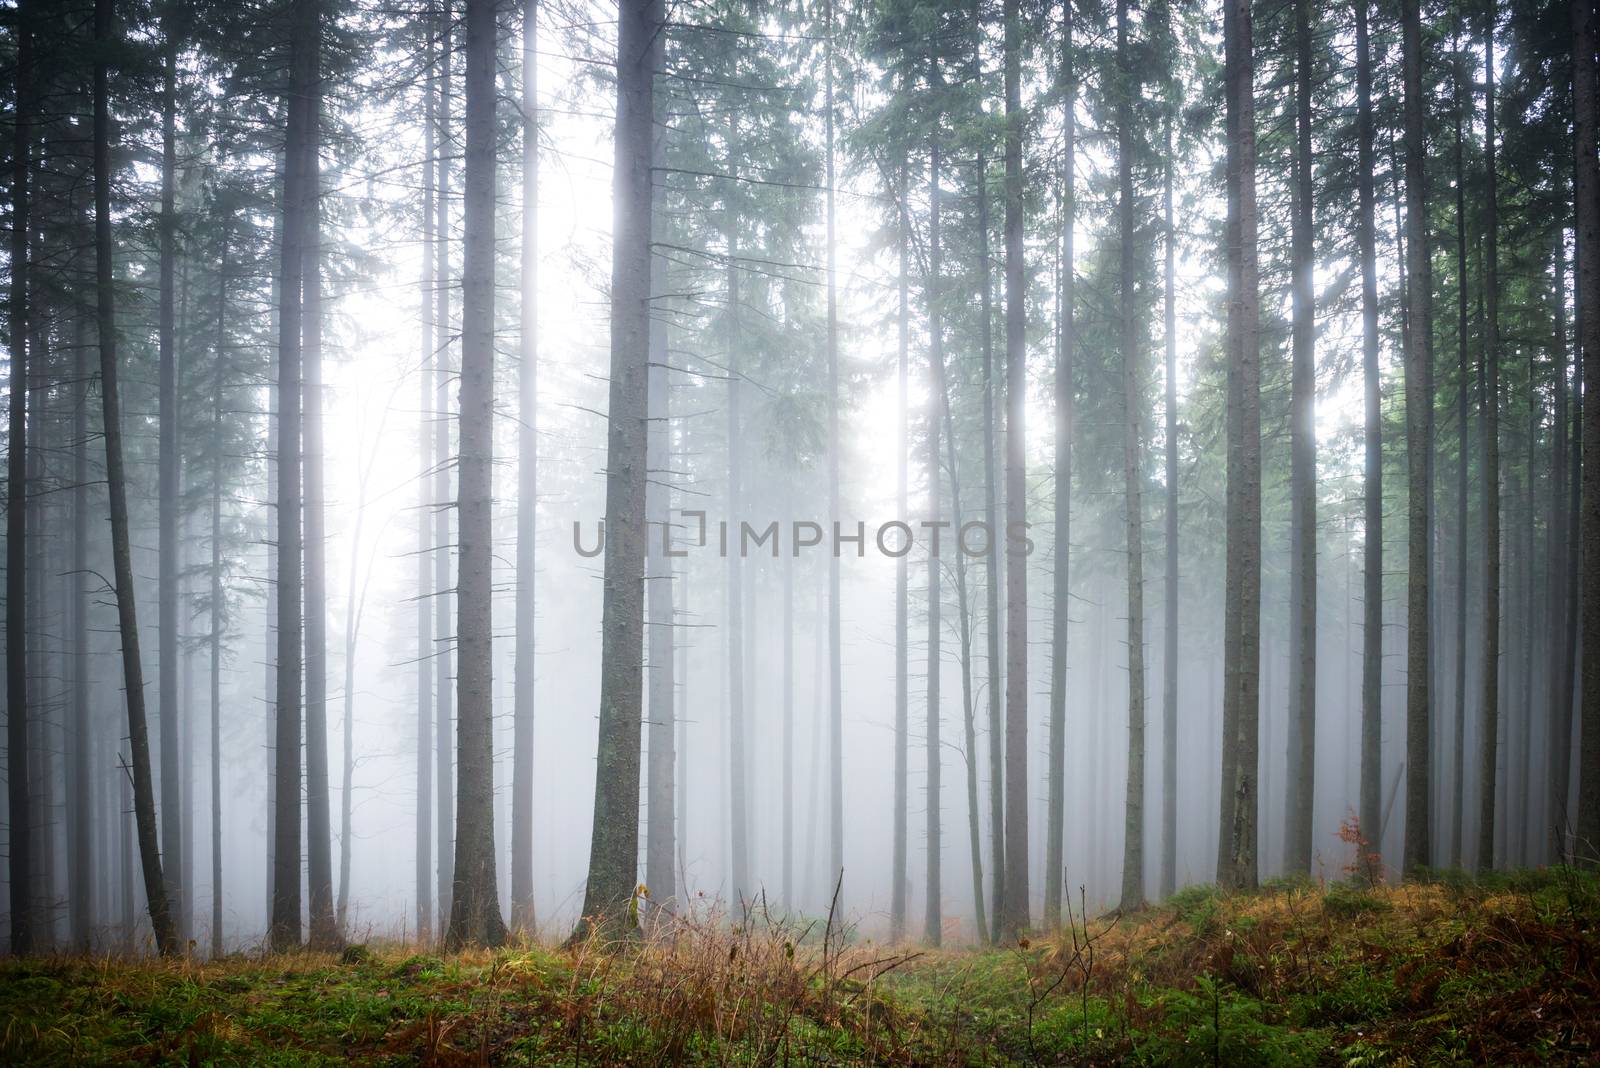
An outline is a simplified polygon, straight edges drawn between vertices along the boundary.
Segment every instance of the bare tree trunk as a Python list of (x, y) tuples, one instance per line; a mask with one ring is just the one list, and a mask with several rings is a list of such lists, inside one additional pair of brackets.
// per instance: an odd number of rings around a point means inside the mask
[(1061, 904), (1065, 874), (1065, 769), (1068, 645), (1070, 628), (1071, 500), (1075, 347), (1074, 286), (1075, 164), (1075, 114), (1077, 91), (1072, 34), (1072, 11), (1070, 1), (1063, 6), (1062, 35), (1063, 131), (1061, 248), (1058, 289), (1054, 443), (1055, 447), (1052, 635), (1049, 734), (1048, 810), (1043, 915), (1044, 929), (1054, 931), (1061, 927)]
[(1501, 561), (1499, 326), (1498, 229), (1495, 121), (1494, 29), (1492, 17), (1485, 26), (1485, 97), (1486, 241), (1485, 264), (1486, 312), (1483, 360), (1486, 388), (1483, 414), (1484, 432), (1484, 491), (1485, 542), (1483, 555), (1485, 570), (1485, 604), (1483, 614), (1483, 708), (1480, 777), (1480, 813), (1477, 867), (1484, 870), (1496, 866), (1495, 854), (1500, 683)]
[(178, 371), (175, 347), (175, 279), (177, 224), (174, 204), (176, 180), (176, 73), (178, 50), (173, 13), (162, 18), (163, 58), (161, 187), (158, 232), (158, 648), (159, 671), (158, 716), (162, 854), (167, 896), (179, 937), (187, 937), (182, 879), (183, 856), (181, 826), (184, 803), (181, 791), (178, 620), (180, 562), (178, 544), (179, 457), (178, 452)]
[(335, 911), (331, 840), (331, 812), (327, 720), (327, 644), (326, 540), (323, 444), (322, 329), (320, 142), (320, 28), (310, 42), (315, 55), (312, 71), (314, 90), (307, 106), (306, 199), (302, 327), (303, 331), (304, 565), (304, 617), (307, 859), (311, 946), (322, 949), (335, 948), (341, 940)]
[(1177, 817), (1179, 606), (1178, 452), (1175, 263), (1176, 230), (1173, 202), (1173, 114), (1170, 108), (1166, 116), (1164, 137), (1165, 157), (1163, 197), (1164, 217), (1165, 449), (1166, 501), (1165, 518), (1165, 614), (1163, 670), (1163, 828), (1160, 894), (1163, 899), (1171, 896), (1177, 888)]
[(538, 36), (538, 0), (524, 0), (522, 31), (522, 217), (518, 455), (517, 556), (514, 658), (511, 890), (511, 928), (530, 934), (536, 920), (533, 890), (533, 809), (536, 652), (536, 561), (538, 466), (538, 197), (539, 193)]
[[(648, 725), (646, 886), (656, 906), (667, 906), (678, 896), (674, 868), (677, 849), (675, 728), (676, 712), (674, 578), (668, 548), (671, 528), (670, 499), (673, 455), (668, 371), (670, 344), (666, 314), (652, 314), (649, 325), (648, 414), (647, 450), (650, 475), (646, 488), (646, 508), (649, 533), (646, 560), (648, 699)], [(650, 289), (652, 301), (666, 290), (667, 260), (658, 254), (651, 259)], [(656, 124), (652, 150), (658, 165), (662, 157), (662, 125)]]
[(458, 483), (459, 571), (457, 604), (458, 666), (458, 785), (455, 876), (446, 944), (453, 949), (469, 943), (498, 947), (508, 936), (499, 906), (494, 829), (492, 582), (493, 546), (492, 483), (493, 458), (495, 271), (495, 118), (496, 0), (467, 0), (465, 18), (465, 160), (463, 180), (463, 280)]
[(1117, 0), (1117, 64), (1120, 84), (1117, 89), (1118, 197), (1120, 265), (1121, 369), (1123, 404), (1123, 451), (1125, 546), (1127, 557), (1128, 740), (1123, 863), (1120, 909), (1137, 910), (1144, 902), (1145, 693), (1142, 522), (1142, 452), (1138, 398), (1140, 377), (1138, 325), (1135, 306), (1135, 212), (1132, 167), (1132, 98), (1136, 84), (1129, 47), (1128, 0)]
[(629, 925), (637, 869), (644, 604), (645, 511), (652, 208), (651, 171), (654, 73), (663, 12), (660, 0), (625, 0), (619, 10), (614, 188), (614, 236), (611, 293), (611, 360), (606, 503), (605, 571), (598, 764), (590, 861), (580, 933), (594, 923), (618, 931)]
[(1025, 519), (1026, 296), (1025, 289), (1021, 141), (1022, 134), (1021, 79), (1022, 26), (1019, 0), (1004, 0), (1004, 16), (1006, 319), (1006, 393), (1007, 406), (1005, 484), (1006, 506), (1006, 780), (1006, 873), (1002, 931), (1011, 936), (1030, 926), (1028, 805), (1029, 801), (1027, 675), (1027, 556), (1022, 550)]
[[(929, 201), (929, 250), (926, 295), (928, 310), (930, 385), (927, 404), (928, 522), (932, 534), (928, 564), (927, 657), (926, 778), (925, 782), (926, 846), (924, 940), (936, 947), (942, 942), (941, 713), (941, 566), (938, 538), (942, 516), (940, 493), (940, 409), (945, 393), (942, 326), (939, 303), (942, 298), (942, 250), (940, 188), (940, 146), (936, 138), (930, 150)], [(940, 81), (935, 65), (934, 80)]]
[(94, 12), (93, 143), (97, 313), (104, 432), (114, 575), (128, 719), (134, 813), (146, 898), (158, 950), (164, 957), (180, 950), (163, 880), (152, 775), (131, 556), (116, 347), (115, 288), (112, 259), (110, 117), (108, 78), (110, 57), (115, 49), (113, 0), (96, 0)]
[(210, 555), (209, 714), (211, 821), (211, 957), (220, 958), (225, 951), (223, 914), (221, 708), (222, 633), (225, 619), (223, 578), (222, 519), (223, 473), (219, 461), (223, 448), (223, 396), (227, 364), (227, 315), (232, 205), (225, 202), (221, 224), (215, 340), (213, 358), (211, 447), (213, 466), (210, 500)]
[(1457, 557), (1457, 603), (1455, 643), (1455, 702), (1451, 832), (1449, 862), (1454, 867), (1461, 867), (1465, 816), (1465, 730), (1466, 722), (1468, 582), (1470, 419), (1470, 392), (1467, 245), (1464, 150), (1466, 110), (1471, 108), (1470, 91), (1464, 86), (1470, 79), (1460, 47), (1460, 19), (1458, 15), (1453, 42), (1453, 96), (1455, 183), (1456, 187), (1455, 212), (1457, 235), (1456, 259), (1458, 308), (1457, 337), (1458, 358)]
[(454, 22), (448, 0), (440, 14), (441, 52), (438, 109), (435, 250), (435, 345), (433, 421), (434, 435), (433, 499), (434, 529), (434, 630), (438, 647), (436, 706), (434, 719), (437, 801), (435, 824), (437, 859), (437, 902), (439, 934), (444, 935), (452, 909), (456, 831), (454, 744), (455, 694), (454, 653), (460, 637), (452, 629), (451, 596), (456, 589), (451, 575), (452, 545), (450, 522), (451, 423), (449, 350), (452, 343), (450, 261), (451, 66)]
[(1407, 414), (1408, 496), (1406, 825), (1403, 869), (1412, 874), (1431, 862), (1431, 636), (1430, 632), (1431, 482), (1427, 458), (1432, 438), (1432, 285), (1424, 163), (1426, 156), (1425, 107), (1421, 75), (1422, 61), (1420, 0), (1402, 0), (1405, 100), (1404, 127), (1407, 210), (1408, 319)]
[(1296, 143), (1294, 165), (1295, 198), (1292, 229), (1293, 287), (1291, 438), (1292, 486), (1290, 629), (1290, 711), (1288, 727), (1289, 773), (1287, 777), (1286, 830), (1284, 869), (1292, 874), (1311, 871), (1315, 768), (1317, 613), (1317, 489), (1315, 403), (1316, 398), (1312, 122), (1312, 36), (1310, 0), (1297, 0), (1295, 12), (1296, 62)]
[(302, 518), (301, 443), (303, 287), (308, 212), (312, 210), (309, 173), (319, 0), (296, 0), (291, 8), (291, 77), (285, 100), (287, 115), (279, 303), (278, 372), (279, 402), (279, 444), (277, 466), (277, 652), (275, 745), (276, 809), (272, 908), (268, 941), (276, 952), (296, 947), (301, 942), (301, 921), (302, 569)]
[[(726, 289), (727, 368), (726, 457), (728, 521), (739, 544), (726, 557), (726, 585), (729, 790), (732, 905), (736, 910), (754, 891), (749, 868), (749, 802), (746, 778), (747, 756), (745, 693), (745, 629), (742, 547), (739, 523), (743, 518), (743, 492), (740, 459), (743, 450), (741, 405), (742, 389), (738, 228), (741, 224), (732, 198), (737, 195), (737, 182), (730, 182), (724, 208), (724, 236), (727, 244)], [(735, 175), (739, 166), (738, 114), (730, 111), (727, 130), (728, 172)]]
[[(908, 561), (903, 554), (896, 561), (895, 612), (895, 644), (894, 796), (890, 926), (891, 942), (898, 943), (905, 938), (907, 901), (908, 777), (908, 661), (909, 657), (908, 596)], [(909, 370), (909, 277), (908, 254), (909, 206), (909, 163), (903, 156), (898, 176), (898, 353), (897, 376), (898, 404), (896, 519), (903, 523), (907, 521), (909, 430), (908, 386)]]
[(72, 568), (69, 579), (72, 604), (70, 617), (72, 658), (70, 712), (74, 738), (71, 753), (72, 767), (69, 788), (71, 839), (68, 874), (71, 897), (71, 944), (76, 952), (89, 952), (93, 947), (95, 920), (95, 888), (105, 866), (95, 858), (94, 837), (99, 822), (95, 810), (97, 776), (93, 754), (97, 738), (91, 710), (91, 682), (89, 622), (89, 595), (84, 584), (88, 573), (89, 525), (88, 413), (91, 375), (86, 315), (74, 314), (75, 369), (79, 384), (74, 404), (72, 438)]
[[(1585, 382), (1600, 382), (1600, 167), (1596, 155), (1597, 104), (1596, 67), (1597, 14), (1592, 0), (1573, 0), (1571, 9), (1574, 38), (1574, 108), (1576, 119), (1577, 284), (1576, 288), (1582, 372)], [(1580, 560), (1584, 562), (1581, 595), (1581, 711), (1577, 837), (1582, 861), (1592, 867), (1600, 856), (1600, 565), (1600, 462), (1584, 462), (1582, 469)], [(1586, 402), (1582, 413), (1582, 448), (1586, 458), (1600, 457), (1600, 404)]]
[(32, 3), (24, 0), (17, 10), (16, 80), (13, 130), (11, 287), (9, 296), (10, 344), (7, 483), (6, 618), (8, 849), (11, 951), (15, 956), (32, 952), (36, 944), (36, 904), (33, 893), (33, 819), (28, 762), (30, 709), (28, 684), (27, 563), (27, 430), (28, 348), (29, 178), (33, 115), (32, 87), (33, 69)]
[(1005, 887), (1005, 846), (1004, 733), (999, 594), (1002, 577), (1000, 566), (999, 529), (996, 406), (993, 361), (991, 266), (986, 161), (980, 156), (977, 174), (981, 271), (980, 305), (982, 348), (985, 521), (990, 534), (986, 548), (985, 619), (987, 665), (987, 717), (989, 733), (990, 817), (992, 884), (989, 940), (996, 943), (1001, 937)]
[(1230, 226), (1229, 421), (1228, 493), (1229, 501), (1225, 677), (1225, 732), (1223, 828), (1219, 883), (1236, 888), (1253, 888), (1258, 882), (1257, 843), (1260, 668), (1260, 531), (1261, 485), (1258, 255), (1255, 178), (1256, 142), (1253, 89), (1252, 11), (1248, 0), (1230, 0), (1225, 10), (1230, 123), (1232, 222)]
[(433, 562), (428, 551), (443, 552), (443, 547), (429, 545), (432, 526), (432, 480), (429, 475), (434, 459), (432, 446), (435, 394), (433, 387), (436, 335), (432, 311), (435, 303), (434, 244), (435, 162), (435, 96), (433, 80), (435, 13), (430, 10), (425, 35), (424, 59), (429, 75), (424, 91), (425, 102), (423, 171), (422, 216), (422, 263), (420, 289), (421, 340), (418, 375), (420, 384), (418, 441), (419, 465), (417, 515), (417, 695), (416, 780), (417, 785), (416, 834), (416, 926), (419, 945), (432, 942), (434, 877), (433, 864), (433, 711), (434, 703)]
[(1356, 0), (1358, 103), (1358, 236), (1362, 276), (1362, 336), (1364, 395), (1363, 641), (1362, 650), (1359, 823), (1373, 853), (1382, 850), (1378, 835), (1381, 816), (1381, 704), (1383, 565), (1382, 412), (1376, 273), (1376, 199), (1373, 176), (1376, 160), (1372, 94), (1372, 67), (1368, 26), (1369, 0)]
[[(826, 0), (825, 11), (826, 60), (825, 87), (826, 315), (826, 351), (828, 386), (828, 505), (830, 530), (840, 519), (839, 456), (839, 403), (834, 128), (833, 0)], [(839, 561), (837, 552), (830, 552), (828, 579), (829, 708), (830, 842), (829, 881), (842, 888), (844, 845), (842, 677)], [(842, 901), (842, 892), (835, 894), (835, 905)]]
[(1564, 863), (1568, 855), (1567, 836), (1570, 814), (1567, 810), (1572, 719), (1571, 682), (1566, 660), (1573, 620), (1568, 594), (1575, 584), (1572, 572), (1574, 561), (1568, 552), (1571, 535), (1568, 507), (1571, 434), (1567, 353), (1568, 337), (1566, 314), (1566, 229), (1564, 221), (1556, 225), (1554, 237), (1553, 368), (1554, 415), (1547, 554), (1550, 563), (1547, 680), (1549, 709), (1546, 745), (1546, 773), (1549, 778), (1546, 820), (1550, 863)]

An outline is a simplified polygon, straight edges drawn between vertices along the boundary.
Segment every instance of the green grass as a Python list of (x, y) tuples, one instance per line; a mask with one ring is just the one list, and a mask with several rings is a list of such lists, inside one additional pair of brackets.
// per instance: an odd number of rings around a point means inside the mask
[(1581, 1064), (1600, 1060), (1600, 882), (1591, 874), (1555, 869), (1470, 881), (1453, 872), (1401, 887), (1316, 886), (1297, 881), (1242, 895), (1196, 886), (1137, 916), (1079, 920), (1074, 929), (1003, 948), (931, 951), (857, 943), (824, 957), (814, 933), (775, 921), (686, 924), (666, 935), (609, 948), (595, 942), (564, 950), (533, 947), (441, 957), (373, 945), (338, 954), (234, 958), (209, 963), (47, 958), (0, 962), (0, 1065), (612, 1065), (948, 1064), (1233, 1065)]

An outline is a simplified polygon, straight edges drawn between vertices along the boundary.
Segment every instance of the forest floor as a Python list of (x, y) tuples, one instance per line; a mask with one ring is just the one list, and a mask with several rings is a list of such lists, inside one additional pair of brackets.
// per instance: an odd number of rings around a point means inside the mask
[(924, 950), (865, 941), (823, 946), (822, 925), (760, 917), (736, 925), (710, 918), (609, 950), (596, 939), (567, 949), (528, 948), (440, 957), (358, 945), (339, 955), (241, 956), (208, 963), (60, 957), (0, 962), (0, 1064), (501, 1065), (1001, 1065), (1339, 1065), (1600, 1063), (1600, 877), (1551, 868), (1474, 882), (1446, 876), (1396, 887), (1278, 884), (1247, 895), (1197, 887), (1130, 917), (1075, 918), (1059, 938), (1026, 940), (1008, 948)]

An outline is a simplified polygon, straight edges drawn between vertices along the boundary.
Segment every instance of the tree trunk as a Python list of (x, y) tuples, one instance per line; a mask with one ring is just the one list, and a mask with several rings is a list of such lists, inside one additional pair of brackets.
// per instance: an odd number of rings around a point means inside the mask
[(1567, 806), (1572, 718), (1570, 673), (1566, 669), (1566, 654), (1573, 622), (1567, 592), (1574, 586), (1573, 559), (1567, 554), (1571, 535), (1567, 502), (1570, 492), (1568, 477), (1571, 450), (1567, 360), (1568, 333), (1566, 315), (1566, 229), (1564, 221), (1556, 225), (1554, 237), (1553, 348), (1552, 388), (1554, 393), (1554, 414), (1547, 553), (1550, 562), (1547, 679), (1549, 711), (1546, 744), (1546, 773), (1549, 779), (1546, 820), (1550, 863), (1564, 863), (1567, 858), (1567, 831), (1570, 816)]
[(1499, 326), (1498, 217), (1495, 132), (1494, 31), (1492, 19), (1485, 26), (1485, 272), (1486, 306), (1483, 362), (1486, 386), (1483, 414), (1484, 451), (1483, 478), (1485, 533), (1484, 551), (1485, 583), (1483, 622), (1483, 701), (1480, 776), (1480, 813), (1477, 867), (1481, 870), (1495, 867), (1495, 829), (1496, 823), (1500, 680), (1501, 566), (1501, 528), (1499, 415)]
[(1223, 830), (1219, 882), (1232, 888), (1253, 888), (1258, 882), (1257, 843), (1260, 659), (1260, 535), (1261, 475), (1258, 258), (1255, 176), (1256, 144), (1253, 90), (1252, 15), (1249, 0), (1228, 0), (1226, 15), (1228, 106), (1230, 114), (1230, 231), (1229, 370), (1228, 559), (1226, 587), (1229, 594), (1225, 625), (1225, 709)]
[[(834, 139), (833, 0), (826, 0), (825, 11), (826, 60), (825, 87), (826, 341), (828, 390), (827, 443), (828, 467), (828, 509), (830, 530), (840, 519), (839, 455), (840, 449), (839, 414), (838, 333)], [(840, 608), (840, 566), (837, 552), (829, 553), (828, 578), (830, 841), (829, 881), (836, 889), (832, 899), (836, 908), (841, 908), (844, 853), (843, 745), (841, 629)]]
[(511, 889), (511, 928), (531, 934), (536, 919), (533, 889), (533, 810), (536, 653), (536, 563), (538, 460), (538, 265), (539, 124), (537, 91), (538, 0), (524, 0), (522, 31), (522, 218), (518, 451), (517, 554), (514, 656)]
[(496, 0), (467, 0), (465, 16), (465, 160), (463, 182), (463, 279), (458, 482), (459, 571), (457, 605), (458, 667), (458, 785), (455, 875), (446, 945), (453, 949), (468, 944), (499, 946), (508, 935), (499, 906), (495, 848), (492, 677), (493, 454), (495, 282), (495, 116)]
[(85, 587), (88, 569), (90, 513), (88, 451), (91, 355), (87, 340), (87, 316), (74, 314), (75, 370), (79, 384), (74, 406), (72, 434), (72, 572), (69, 579), (72, 602), (70, 617), (72, 669), (71, 673), (72, 771), (69, 783), (72, 839), (69, 854), (69, 883), (71, 898), (71, 944), (75, 951), (88, 952), (93, 946), (95, 922), (95, 887), (106, 866), (95, 859), (95, 834), (105, 814), (95, 810), (96, 786), (105, 776), (97, 774), (92, 752), (98, 745), (91, 705), (90, 595)]
[(301, 442), (303, 290), (312, 143), (312, 102), (315, 77), (318, 0), (296, 0), (291, 8), (291, 76), (285, 99), (287, 114), (279, 302), (278, 373), (279, 395), (277, 481), (277, 649), (275, 749), (276, 793), (273, 893), (269, 940), (275, 952), (297, 947), (301, 939), (301, 848), (302, 522)]
[(9, 296), (10, 346), (7, 483), (6, 623), (8, 843), (11, 952), (16, 956), (32, 952), (36, 944), (36, 904), (33, 898), (33, 858), (31, 797), (28, 765), (30, 716), (27, 656), (27, 426), (28, 350), (29, 178), (33, 115), (32, 86), (33, 72), (32, 3), (24, 0), (17, 12), (16, 88), (13, 138), (11, 283)]
[(1358, 153), (1359, 219), (1357, 224), (1362, 276), (1362, 353), (1364, 400), (1363, 622), (1360, 750), (1359, 827), (1368, 844), (1360, 848), (1375, 854), (1380, 852), (1381, 775), (1383, 599), (1383, 500), (1382, 411), (1376, 271), (1376, 198), (1373, 176), (1376, 160), (1372, 91), (1372, 67), (1368, 26), (1369, 0), (1357, 0)]
[[(745, 691), (745, 627), (742, 548), (743, 491), (740, 460), (742, 451), (741, 376), (739, 229), (741, 222), (733, 202), (739, 183), (730, 180), (724, 208), (724, 235), (727, 245), (726, 283), (727, 377), (726, 437), (727, 515), (737, 545), (726, 558), (726, 585), (729, 787), (732, 908), (738, 910), (755, 889), (749, 878), (749, 804), (746, 778), (747, 758)], [(736, 175), (739, 164), (738, 112), (728, 113), (728, 172)]]
[(175, 210), (176, 162), (176, 72), (178, 53), (174, 15), (168, 14), (162, 19), (163, 55), (161, 190), (158, 224), (158, 651), (159, 670), (158, 721), (162, 856), (167, 895), (179, 938), (187, 937), (182, 879), (183, 856), (181, 826), (184, 809), (180, 778), (179, 633), (179, 575), (181, 568), (178, 545), (179, 476), (178, 433), (178, 372), (175, 345), (175, 280), (177, 225)]
[[(941, 711), (941, 566), (938, 539), (942, 517), (940, 494), (940, 408), (945, 391), (942, 326), (939, 303), (942, 297), (942, 244), (940, 210), (940, 145), (936, 139), (930, 151), (929, 202), (929, 249), (927, 286), (930, 376), (927, 409), (928, 528), (931, 532), (928, 572), (926, 698), (926, 845), (924, 941), (933, 946), (942, 944)], [(939, 79), (935, 60), (935, 82)]]
[(1466, 718), (1469, 527), (1470, 393), (1467, 245), (1464, 150), (1466, 110), (1471, 108), (1470, 91), (1466, 87), (1471, 75), (1463, 69), (1466, 60), (1460, 49), (1460, 24), (1458, 16), (1453, 43), (1453, 65), (1455, 193), (1457, 300), (1458, 395), (1457, 400), (1458, 438), (1457, 477), (1457, 543), (1455, 664), (1451, 840), (1448, 861), (1453, 868), (1462, 866), (1465, 808), (1465, 734)]
[[(435, 392), (433, 387), (436, 335), (433, 313), (434, 302), (435, 98), (432, 73), (423, 92), (425, 99), (423, 173), (420, 301), (421, 337), (419, 361), (419, 422), (418, 431), (419, 473), (417, 483), (417, 611), (416, 780), (417, 784), (416, 835), (416, 928), (419, 945), (432, 942), (433, 924), (433, 733), (435, 639), (433, 632), (434, 603), (432, 552), (443, 552), (443, 548), (429, 544), (432, 525), (432, 481), (428, 475), (435, 461), (432, 450)], [(433, 71), (435, 15), (431, 10), (425, 34), (424, 58), (427, 69)]]
[(1119, 82), (1117, 93), (1121, 343), (1123, 430), (1125, 548), (1127, 556), (1128, 739), (1123, 864), (1120, 908), (1128, 912), (1142, 907), (1144, 895), (1145, 692), (1142, 518), (1142, 473), (1139, 403), (1139, 340), (1135, 304), (1135, 212), (1132, 167), (1132, 98), (1136, 84), (1129, 47), (1127, 0), (1117, 0), (1117, 59)]
[(94, 12), (93, 141), (97, 315), (103, 419), (114, 575), (128, 720), (134, 814), (146, 898), (158, 950), (164, 957), (180, 950), (163, 880), (148, 735), (132, 565), (116, 349), (115, 287), (112, 261), (110, 115), (108, 79), (110, 57), (115, 49), (113, 0), (96, 0)]
[(1065, 875), (1066, 712), (1070, 617), (1071, 490), (1073, 427), (1075, 334), (1074, 314), (1075, 143), (1075, 112), (1077, 92), (1072, 35), (1072, 11), (1070, 1), (1063, 9), (1062, 80), (1065, 98), (1062, 107), (1063, 132), (1061, 249), (1058, 290), (1058, 341), (1055, 389), (1055, 434), (1053, 578), (1051, 669), (1051, 695), (1048, 750), (1048, 803), (1043, 920), (1045, 930), (1054, 931), (1061, 927), (1061, 905)]
[[(670, 346), (666, 314), (653, 314), (649, 323), (648, 416), (647, 446), (650, 477), (645, 490), (649, 537), (646, 560), (648, 628), (648, 726), (646, 886), (655, 905), (668, 906), (677, 896), (675, 870), (677, 832), (675, 804), (675, 643), (674, 578), (668, 548), (671, 529), (670, 484), (673, 460), (668, 370)], [(661, 256), (652, 256), (650, 280), (652, 299), (666, 290), (667, 261)], [(651, 153), (658, 164), (662, 157), (662, 125), (656, 125)], [(655, 65), (660, 63), (660, 42)]]
[(1404, 871), (1412, 875), (1431, 862), (1431, 637), (1430, 633), (1431, 489), (1427, 458), (1432, 438), (1432, 285), (1424, 163), (1426, 155), (1425, 108), (1421, 75), (1422, 63), (1420, 0), (1402, 0), (1405, 99), (1404, 128), (1407, 211), (1406, 254), (1410, 283), (1407, 289), (1408, 335), (1406, 378), (1408, 485), (1406, 784)]
[(1316, 398), (1312, 122), (1312, 36), (1310, 0), (1297, 0), (1295, 12), (1296, 62), (1296, 136), (1292, 238), (1293, 275), (1292, 312), (1291, 486), (1290, 700), (1285, 850), (1284, 869), (1290, 873), (1310, 873), (1312, 864), (1316, 718), (1317, 585), (1317, 489), (1315, 403)]
[(1163, 824), (1160, 895), (1164, 899), (1171, 896), (1177, 888), (1177, 817), (1179, 610), (1178, 452), (1175, 263), (1176, 232), (1173, 202), (1173, 108), (1166, 115), (1164, 137), (1165, 155), (1163, 195), (1164, 221), (1165, 445), (1166, 502), (1165, 513), (1165, 548), (1163, 694)]
[[(1585, 382), (1600, 382), (1600, 166), (1596, 154), (1597, 105), (1596, 66), (1597, 14), (1592, 0), (1574, 0), (1571, 8), (1574, 39), (1574, 107), (1576, 122), (1577, 283), (1576, 287), (1582, 372)], [(1585, 854), (1580, 860), (1594, 867), (1600, 842), (1600, 565), (1600, 462), (1585, 462), (1582, 468), (1580, 559), (1587, 564), (1582, 568), (1580, 666), (1581, 709), (1577, 838)], [(1586, 402), (1582, 414), (1582, 446), (1585, 457), (1600, 457), (1600, 404)]]
[(449, 349), (451, 344), (450, 223), (451, 67), (454, 22), (448, 0), (440, 14), (441, 51), (438, 110), (435, 245), (435, 346), (433, 418), (434, 440), (433, 492), (434, 536), (434, 630), (438, 647), (436, 706), (434, 719), (437, 801), (435, 820), (437, 863), (437, 906), (440, 935), (444, 935), (452, 909), (456, 828), (454, 745), (455, 694), (453, 660), (459, 637), (452, 629), (451, 594), (456, 590), (451, 574), (452, 539), (450, 525), (451, 422)]
[(221, 705), (222, 635), (224, 624), (222, 526), (223, 473), (219, 460), (223, 453), (223, 395), (227, 363), (227, 313), (232, 207), (225, 203), (221, 222), (215, 345), (213, 357), (211, 448), (213, 467), (210, 500), (210, 553), (209, 716), (211, 815), (211, 957), (220, 958), (225, 952), (223, 915)]
[(592, 924), (619, 931), (629, 926), (637, 866), (644, 605), (645, 507), (652, 213), (651, 172), (655, 43), (664, 16), (660, 0), (625, 0), (619, 10), (617, 65), (617, 113), (614, 168), (614, 236), (611, 290), (611, 360), (607, 466), (601, 686), (597, 771), (591, 852), (580, 934)]
[[(909, 657), (908, 594), (908, 561), (903, 554), (896, 559), (895, 611), (895, 678), (893, 844), (891, 880), (890, 941), (896, 944), (905, 938), (907, 905), (908, 773), (908, 661)], [(909, 204), (909, 163), (902, 157), (898, 178), (897, 248), (898, 258), (898, 319), (897, 408), (896, 519), (903, 523), (907, 521), (909, 430), (908, 388), (909, 368), (909, 275), (908, 256)]]
[(1004, 16), (1006, 323), (1006, 614), (1005, 743), (1006, 765), (1006, 873), (1002, 932), (1009, 937), (1030, 926), (1028, 808), (1031, 785), (1027, 770), (1028, 751), (1027, 662), (1027, 558), (1020, 541), (1025, 535), (1025, 475), (1026, 327), (1021, 140), (1022, 133), (1021, 80), (1022, 25), (1019, 0), (1004, 0)]

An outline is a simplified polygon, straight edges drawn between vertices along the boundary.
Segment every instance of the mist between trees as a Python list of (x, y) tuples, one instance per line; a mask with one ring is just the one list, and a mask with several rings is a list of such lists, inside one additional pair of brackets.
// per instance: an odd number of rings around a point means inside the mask
[(1358, 1), (1352, 6), (943, 0), (661, 1), (19, 0), (3, 13), (7, 121), (5, 898), (10, 950), (227, 951), (384, 938), (456, 946), (631, 926), (692, 899), (752, 900), (872, 936), (981, 944), (1060, 925), (1064, 889), (1096, 908), (1133, 908), (1199, 881), (1244, 888), (1283, 874), (1336, 879), (1378, 854), (1387, 875), (1595, 860), (1600, 834), (1600, 469), (1600, 410), (1583, 388), (1600, 372), (1600, 243), (1594, 3)]

